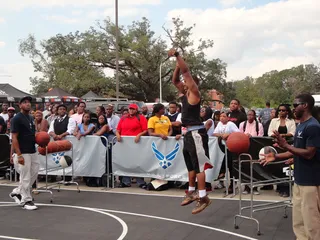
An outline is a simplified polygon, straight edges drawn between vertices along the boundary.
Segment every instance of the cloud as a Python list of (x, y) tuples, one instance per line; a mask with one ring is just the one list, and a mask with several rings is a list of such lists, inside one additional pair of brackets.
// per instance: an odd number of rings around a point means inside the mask
[(228, 63), (228, 73), (229, 79), (241, 79), (246, 76), (263, 74), (268, 69), (281, 69), (287, 67), (291, 67), (298, 64), (316, 63), (320, 63), (320, 54), (310, 53), (310, 47), (318, 47), (320, 36), (320, 1), (316, 0), (290, 0), (270, 3), (265, 5), (249, 9), (241, 8), (233, 8), (221, 9), (211, 8), (203, 10), (201, 9), (177, 9), (170, 11), (167, 15), (167, 19), (179, 16), (184, 22), (187, 27), (195, 23), (196, 27), (193, 30), (193, 40), (204, 39), (210, 39), (214, 40), (214, 47), (205, 52), (209, 58), (219, 58)]
[(7, 44), (5, 42), (1, 41), (0, 42), (0, 48), (5, 46)]
[(65, 16), (59, 15), (50, 15), (48, 16), (44, 16), (44, 20), (45, 19), (49, 21), (52, 21), (61, 23), (70, 24), (78, 23), (80, 20), (81, 19), (74, 18), (70, 18)]
[(0, 64), (0, 83), (9, 83), (15, 87), (23, 91), (29, 92), (32, 88), (30, 84), (29, 77), (40, 76), (42, 75), (39, 73), (35, 73), (31, 62), (30, 63), (18, 62), (19, 63), (11, 64)]
[[(243, 0), (219, 0), (219, 3), (225, 7), (236, 6), (234, 5), (240, 4), (238, 3), (245, 1)], [(245, 0), (247, 1), (249, 0)]]
[(83, 12), (83, 10), (73, 10), (72, 12), (71, 10), (71, 15), (74, 16), (78, 16), (82, 14)]
[[(141, 8), (121, 8), (123, 9), (119, 9), (118, 14), (119, 18), (132, 17), (139, 16), (143, 16), (147, 17), (148, 13), (149, 13), (147, 9)], [(103, 14), (105, 15), (103, 16), (109, 16), (112, 20), (115, 16), (115, 11), (113, 8), (109, 8), (105, 10)]]
[[(130, 18), (138, 16), (143, 16), (147, 17), (149, 13), (148, 9), (142, 8), (136, 8), (130, 7), (132, 8), (124, 7), (118, 10), (118, 17), (121, 18)], [(115, 10), (112, 6), (112, 8), (107, 8), (103, 11), (91, 11), (86, 14), (87, 19), (88, 18), (95, 19), (99, 19), (108, 17), (112, 19), (113, 21), (115, 18)]]
[(313, 40), (306, 41), (304, 44), (305, 47), (307, 48), (316, 49), (320, 49), (320, 39), (311, 39)]
[[(109, 6), (113, 6), (115, 2), (114, 0), (50, 0), (46, 1), (42, 0), (12, 0), (10, 1), (0, 1), (0, 9), (19, 10), (29, 7), (51, 8), (54, 7), (84, 7), (97, 6), (102, 7)], [(161, 0), (134, 0), (132, 1), (119, 1), (119, 7), (123, 5), (129, 6), (148, 5), (157, 5), (161, 3)]]

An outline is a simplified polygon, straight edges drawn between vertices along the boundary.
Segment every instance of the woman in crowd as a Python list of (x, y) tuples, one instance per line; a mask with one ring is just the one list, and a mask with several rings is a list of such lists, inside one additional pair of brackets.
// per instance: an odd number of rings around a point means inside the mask
[[(240, 124), (239, 130), (244, 133), (250, 137), (263, 137), (263, 135), (264, 133), (262, 124), (258, 122), (256, 114), (257, 113), (253, 110), (249, 110), (247, 114), (247, 118), (248, 120), (241, 123)], [(250, 189), (248, 185), (246, 185), (244, 190), (243, 193), (244, 194), (249, 194), (251, 190)], [(253, 188), (253, 194), (258, 195), (260, 194), (257, 187)]]
[[(229, 121), (229, 118), (225, 112), (221, 112), (220, 117), (220, 121), (214, 130), (213, 136), (215, 136), (219, 138), (219, 145), (222, 151), (225, 152), (225, 142), (230, 134), (234, 132), (239, 132), (239, 130), (235, 123)], [(230, 175), (230, 179), (234, 177), (233, 168), (233, 164), (231, 152), (227, 151), (227, 158)], [(225, 162), (224, 164), (225, 158), (222, 164), (219, 177), (219, 179), (220, 179), (224, 177), (226, 169), (225, 168)], [(228, 193), (233, 193), (233, 183), (231, 182), (228, 189)], [(223, 182), (220, 181), (216, 188), (223, 188)]]
[[(94, 134), (93, 135), (99, 136), (103, 136), (107, 138), (108, 138), (108, 136), (109, 128), (107, 119), (105, 115), (100, 115), (98, 118), (98, 122), (96, 128), (95, 128), (96, 130)], [(103, 143), (106, 145), (106, 142)]]
[(92, 123), (91, 122), (90, 113), (86, 112), (85, 114), (84, 112), (82, 119), (82, 123), (77, 126), (75, 132), (74, 131), (74, 135), (79, 141), (80, 139), (80, 138), (88, 135), (92, 135), (95, 128), (95, 125)]
[(35, 116), (35, 120), (34, 120), (36, 131), (37, 132), (45, 131), (46, 132), (48, 131), (49, 127), (48, 121), (45, 119), (43, 119), (43, 114), (40, 110), (36, 111)]
[(123, 107), (121, 110), (121, 117), (126, 116), (130, 113), (129, 112), (128, 108)]
[(268, 131), (268, 136), (269, 136), (273, 137), (274, 135), (273, 131), (276, 130), (280, 133), (281, 136), (288, 139), (293, 137), (295, 133), (296, 129), (296, 125), (293, 116), (293, 114), (290, 108), (287, 104), (281, 104), (277, 109), (275, 118), (271, 120), (271, 122)]
[[(275, 131), (275, 130), (279, 132), (281, 136), (287, 139), (287, 141), (290, 141), (294, 135), (296, 130), (296, 125), (295, 121), (293, 117), (293, 114), (288, 104), (280, 104), (276, 112), (276, 118), (272, 119), (268, 130), (268, 136), (273, 137), (274, 137), (274, 135), (273, 131)], [(289, 197), (289, 185), (284, 183), (285, 184), (278, 184), (277, 188), (277, 192), (278, 190), (280, 196), (285, 197)]]
[(164, 140), (168, 139), (169, 138), (167, 137), (172, 135), (172, 126), (170, 121), (168, 117), (164, 116), (165, 110), (165, 108), (163, 104), (158, 103), (157, 105), (156, 103), (153, 109), (152, 116), (148, 121), (148, 132), (149, 136), (161, 137)]
[[(168, 117), (164, 115), (165, 111), (165, 108), (163, 104), (159, 103), (154, 105), (152, 115), (149, 119), (148, 122), (148, 132), (149, 136), (158, 137), (162, 138), (163, 140), (167, 140), (169, 135), (170, 136), (171, 136), (173, 132), (172, 125), (169, 118)], [(166, 189), (170, 187), (169, 186), (168, 181), (162, 180), (154, 180), (159, 184), (161, 184), (162, 189)], [(151, 183), (147, 184), (146, 189), (149, 190), (153, 190), (152, 179)], [(171, 185), (173, 185), (173, 181)]]
[(215, 125), (213, 119), (211, 118), (213, 113), (212, 109), (209, 107), (202, 107), (200, 111), (200, 115), (201, 119), (203, 122), (207, 131), (208, 136), (213, 136), (213, 133)]
[(46, 117), (48, 118), (46, 118), (48, 122), (48, 126), (52, 125), (51, 124), (51, 122), (55, 121), (55, 119), (56, 119), (58, 115), (57, 110), (58, 104), (54, 104), (51, 109), (50, 112), (51, 110), (51, 114)]
[(96, 108), (96, 112), (97, 116), (104, 115), (106, 114), (105, 108), (103, 106), (99, 106)]
[(213, 117), (212, 117), (214, 121), (214, 126), (217, 126), (220, 120), (220, 111), (218, 110), (213, 113)]
[(263, 127), (261, 123), (259, 123), (256, 117), (256, 112), (253, 110), (249, 110), (247, 114), (247, 118), (248, 120), (241, 123), (240, 124), (239, 130), (244, 133), (250, 137), (262, 137), (264, 133)]

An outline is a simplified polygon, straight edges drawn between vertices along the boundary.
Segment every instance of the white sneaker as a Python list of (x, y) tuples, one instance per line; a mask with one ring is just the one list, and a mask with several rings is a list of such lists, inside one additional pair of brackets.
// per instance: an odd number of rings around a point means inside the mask
[(16, 203), (20, 205), (21, 204), (22, 196), (19, 194), (11, 193), (10, 192), (9, 197), (15, 201)]
[(214, 188), (215, 189), (221, 189), (225, 187), (223, 182), (219, 182)]
[(256, 195), (260, 195), (260, 192), (257, 190), (253, 190), (253, 194)]
[(23, 209), (30, 210), (36, 210), (38, 207), (31, 201), (29, 201), (25, 203), (23, 207)]

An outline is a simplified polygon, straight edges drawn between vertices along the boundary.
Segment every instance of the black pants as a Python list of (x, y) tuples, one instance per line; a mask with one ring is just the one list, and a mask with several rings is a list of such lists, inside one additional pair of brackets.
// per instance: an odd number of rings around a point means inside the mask
[(184, 158), (188, 171), (188, 172), (195, 171), (197, 174), (203, 171), (205, 169), (201, 169), (202, 165), (204, 166), (205, 162), (209, 162), (209, 155), (208, 136), (206, 131), (203, 127), (203, 129), (196, 130), (187, 132), (184, 137), (184, 141), (183, 152)]

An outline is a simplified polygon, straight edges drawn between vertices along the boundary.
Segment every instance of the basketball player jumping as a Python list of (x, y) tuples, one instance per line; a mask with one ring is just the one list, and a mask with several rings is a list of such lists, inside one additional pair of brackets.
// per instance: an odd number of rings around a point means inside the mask
[[(192, 214), (196, 214), (202, 211), (211, 204), (211, 200), (208, 198), (205, 187), (205, 177), (204, 166), (206, 162), (209, 163), (209, 157), (208, 136), (205, 127), (200, 118), (200, 112), (201, 96), (198, 87), (199, 81), (197, 77), (192, 77), (188, 67), (183, 59), (175, 49), (171, 49), (168, 53), (168, 57), (176, 57), (177, 64), (172, 79), (173, 83), (183, 96), (181, 97), (182, 103), (182, 126), (187, 127), (187, 132), (184, 136), (184, 142), (183, 153), (187, 169), (188, 169), (189, 187), (187, 194), (181, 204), (181, 206), (187, 205), (197, 200), (196, 207), (192, 210)], [(197, 179), (199, 194), (198, 196), (195, 187), (196, 178)], [(184, 79), (184, 83), (180, 81), (180, 71)]]

